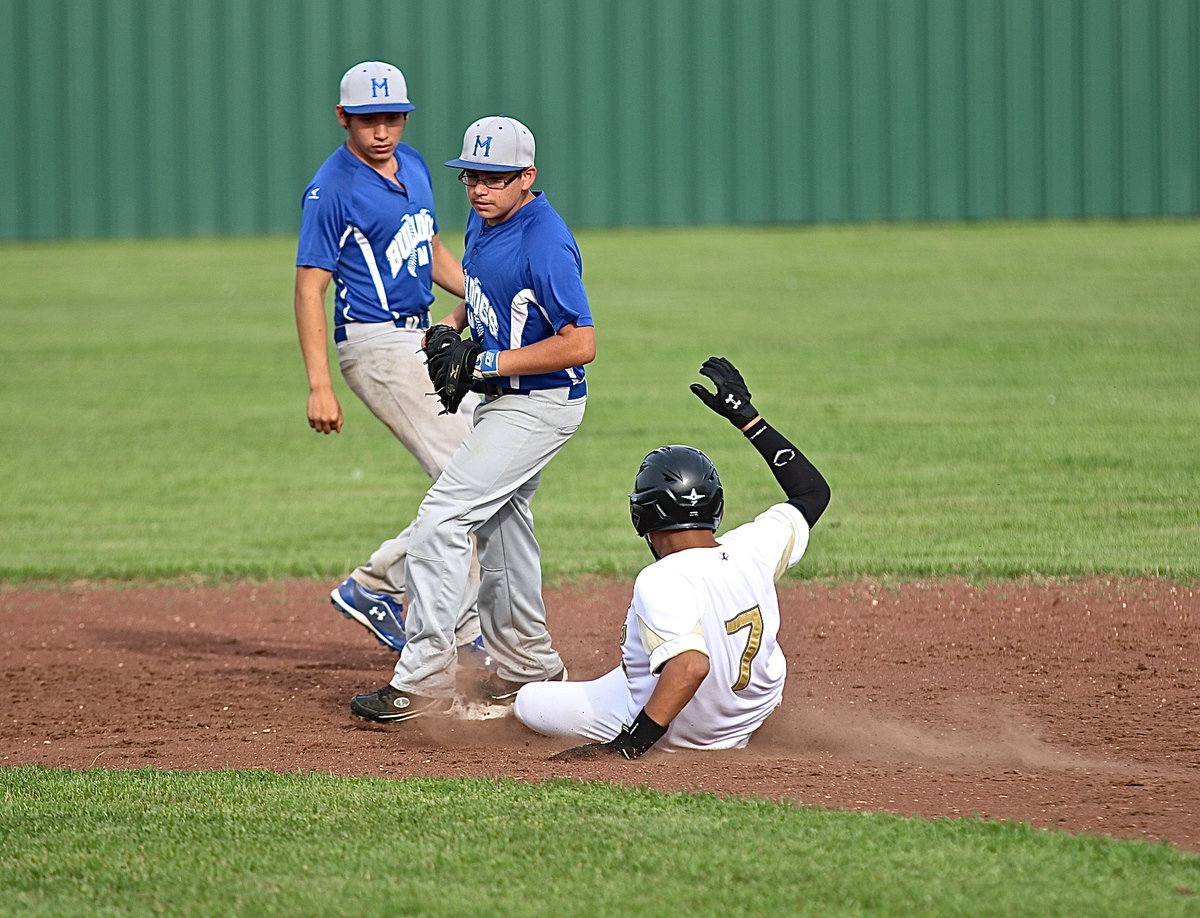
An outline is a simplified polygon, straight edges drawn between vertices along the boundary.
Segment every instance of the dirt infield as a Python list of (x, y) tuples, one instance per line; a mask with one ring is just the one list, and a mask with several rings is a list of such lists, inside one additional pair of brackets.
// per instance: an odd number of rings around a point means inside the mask
[[(372, 776), (509, 776), (526, 781), (562, 776), (935, 817), (981, 816), (1073, 831), (1170, 841), (1200, 851), (1200, 589), (1166, 582), (1089, 580), (1070, 583), (1019, 582), (984, 588), (961, 583), (789, 585), (782, 592), (789, 674), (784, 704), (745, 751), (687, 756), (654, 752), (638, 762), (551, 764), (546, 757), (561, 747), (511, 721), (430, 720), (384, 728), (350, 716), (347, 698), (386, 683), (394, 658), (328, 605), (326, 584), (300, 582), (216, 588), (102, 588), (86, 584), (66, 590), (1, 589), (0, 765), (186, 769), (250, 768)], [(616, 664), (618, 630), (631, 593), (627, 584), (589, 582), (547, 593), (551, 629), (573, 678), (592, 678)]]

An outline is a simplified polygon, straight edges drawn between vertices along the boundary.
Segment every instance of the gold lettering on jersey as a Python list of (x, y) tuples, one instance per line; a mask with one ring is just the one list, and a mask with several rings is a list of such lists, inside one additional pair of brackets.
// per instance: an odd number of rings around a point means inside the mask
[(732, 636), (744, 628), (749, 628), (746, 646), (740, 658), (738, 677), (731, 687), (736, 692), (744, 689), (749, 685), (753, 660), (760, 648), (764, 629), (762, 611), (756, 606), (742, 612), (725, 622), (726, 633)]
[(622, 625), (620, 636), (620, 642), (619, 646), (621, 654), (621, 667), (624, 674), (628, 677), (628, 666), (624, 658), (624, 647), (628, 634), (628, 619)]

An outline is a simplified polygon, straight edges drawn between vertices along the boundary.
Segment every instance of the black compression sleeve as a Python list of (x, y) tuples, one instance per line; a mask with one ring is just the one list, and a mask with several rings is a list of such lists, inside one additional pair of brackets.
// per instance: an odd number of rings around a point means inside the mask
[(760, 417), (744, 434), (766, 461), (785, 494), (788, 502), (798, 509), (811, 527), (816, 523), (828, 505), (830, 498), (830, 488), (823, 476), (799, 449)]

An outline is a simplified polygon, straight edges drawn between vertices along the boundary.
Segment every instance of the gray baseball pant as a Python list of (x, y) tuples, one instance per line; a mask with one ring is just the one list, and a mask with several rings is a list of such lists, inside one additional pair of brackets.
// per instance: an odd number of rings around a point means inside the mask
[(568, 388), (559, 388), (488, 398), (476, 409), (474, 428), (431, 487), (418, 512), (409, 546), (406, 575), (410, 603), (406, 623), (407, 640), (390, 683), (397, 689), (431, 697), (448, 697), (454, 694), (456, 661), (454, 631), (456, 611), (460, 609), (470, 561), (471, 535), (475, 535), (481, 569), (480, 619), (484, 640), (502, 678), (517, 681), (541, 680), (557, 672), (563, 663), (551, 643), (541, 591), (541, 561), (530, 505), (543, 469), (577, 430), (584, 414), (586, 395), (570, 400)]
[[(346, 340), (337, 343), (339, 367), (348, 386), (414, 457), (431, 479), (436, 479), (472, 427), (472, 411), (479, 401), (477, 395), (468, 395), (458, 413), (438, 415), (442, 407), (436, 398), (426, 394), (433, 391), (420, 348), (424, 330), (419, 328), (399, 328), (389, 323), (347, 323)], [(365, 563), (351, 574), (365, 588), (402, 598), (406, 592), (405, 561), (412, 534), (411, 523), (396, 536), (383, 542)], [(480, 633), (476, 606), (479, 583), (479, 561), (473, 558), (458, 618), (456, 644), (471, 643)]]

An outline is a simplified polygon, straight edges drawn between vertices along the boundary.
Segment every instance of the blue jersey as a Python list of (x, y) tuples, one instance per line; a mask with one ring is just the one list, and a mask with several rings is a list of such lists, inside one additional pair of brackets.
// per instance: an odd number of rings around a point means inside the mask
[(437, 231), (431, 181), (426, 163), (416, 150), (401, 142), (394, 153), (398, 161), (397, 179), (405, 186), (403, 190), (353, 155), (343, 144), (323, 163), (304, 193), (296, 266), (312, 266), (332, 272), (335, 283), (335, 331), (350, 322), (378, 323), (425, 315), (434, 300), (432, 289), (432, 239)]
[[(463, 261), (467, 318), (472, 337), (486, 349), (512, 349), (550, 338), (567, 325), (590, 326), (594, 325), (581, 277), (582, 268), (580, 252), (569, 229), (541, 192), (535, 192), (535, 199), (518, 209), (510, 218), (491, 227), (472, 210), (468, 218)], [(585, 378), (582, 365), (549, 373), (496, 378), (499, 385), (521, 389), (543, 389), (569, 386)]]

